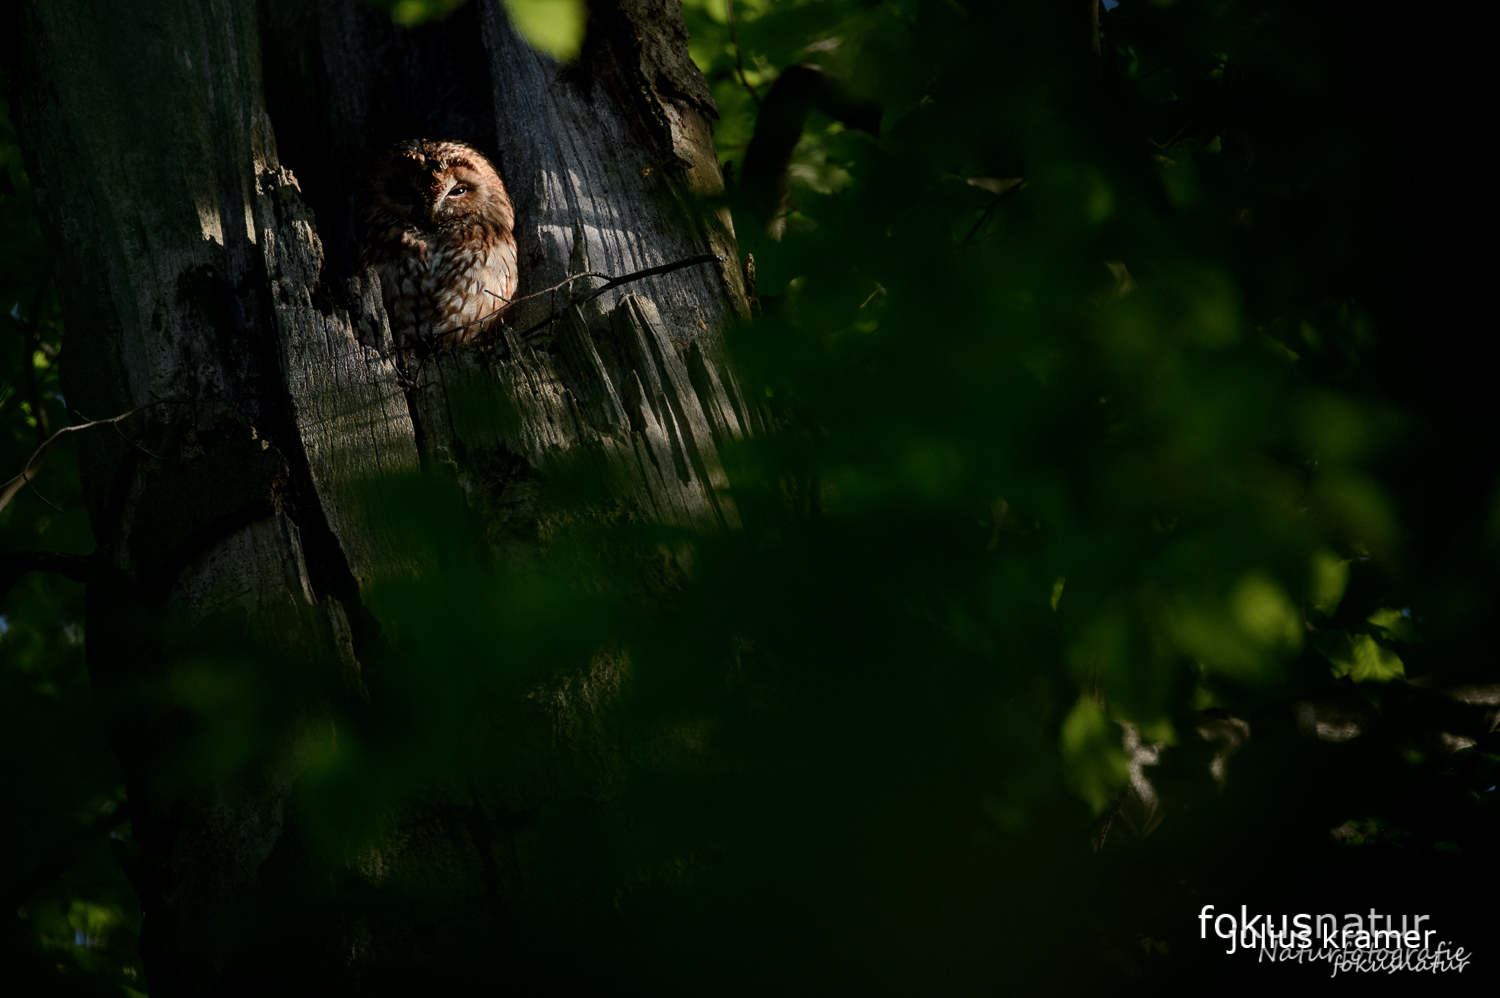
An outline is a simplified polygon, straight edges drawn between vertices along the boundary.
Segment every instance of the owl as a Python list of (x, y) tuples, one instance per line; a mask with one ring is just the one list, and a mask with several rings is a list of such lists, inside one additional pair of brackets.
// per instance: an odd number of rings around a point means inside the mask
[(362, 187), (357, 204), (361, 265), (374, 267), (381, 279), (383, 298), (396, 344), (401, 347), (452, 345), (473, 342), (505, 315), (517, 285), (517, 251), (513, 234), (514, 210), (505, 186), (489, 159), (465, 143), (421, 139), (400, 142), (377, 162)]

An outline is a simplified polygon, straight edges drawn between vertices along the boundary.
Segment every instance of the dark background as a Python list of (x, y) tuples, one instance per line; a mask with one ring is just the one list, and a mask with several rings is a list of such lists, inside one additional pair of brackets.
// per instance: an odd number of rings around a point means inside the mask
[[(1491, 336), (1488, 20), (1478, 11), (1400, 12), (1324, 4), (1128, 0), (1102, 16), (1101, 57), (1089, 54), (1084, 5), (824, 2), (737, 5), (739, 59), (717, 1), (684, 5), (695, 56), (715, 91), (721, 159), (739, 168), (777, 72), (811, 58), (885, 109), (878, 138), (856, 134), (813, 112), (794, 156), (786, 237), (773, 242), (729, 190), (742, 252), (755, 253), (762, 313), (732, 339), (748, 384), (760, 385), (779, 432), (737, 458), (744, 535), (704, 543), (698, 572), (644, 610), (593, 594), (556, 602), (501, 637), (523, 646), (628, 618), (639, 686), (621, 722), (629, 729), (692, 721), (714, 734), (701, 770), (631, 769), (618, 838), (580, 844), (580, 881), (558, 895), (585, 930), (553, 940), (558, 956), (598, 951), (620, 979), (691, 994), (771, 985), (804, 992), (1237, 991), (1325, 977), (1322, 967), (1264, 967), (1196, 939), (1198, 911), (1418, 913), (1477, 959), (1461, 976), (1353, 980), (1349, 987), (1479, 987), (1495, 934), (1498, 745), (1485, 712), (1441, 692), (1496, 681), (1494, 607), (1500, 550)], [(20, 993), (150, 990), (134, 946), (142, 918), (130, 884), (129, 810), (83, 663), (83, 586), (56, 574), (26, 574), (0, 603), (4, 967)], [(16, 137), (5, 123), (0, 142), (0, 467), (19, 468), (41, 438), (71, 419), (57, 388), (66, 328)], [(300, 177), (334, 267), (349, 263), (349, 164), (416, 127), (460, 128), (485, 117), (460, 66), (421, 72), (423, 47), (461, 44), (466, 8), (421, 28), (391, 61), (388, 130), (360, 149), (322, 148), (317, 90), (267, 91), (283, 159)], [(67, 447), (50, 457), (35, 493), (23, 492), (0, 515), (0, 553), (93, 549)], [(1109, 716), (1176, 741), (1147, 772), (1168, 805), (1159, 827), (1140, 837), (1117, 809), (1125, 783), (1119, 724), (1089, 725), (1097, 701)], [(399, 744), (455, 766), (438, 736), (480, 683), (469, 666), (426, 672)], [(1299, 639), (1258, 645), (1224, 613), (1247, 574), (1272, 580), (1294, 609)], [(1403, 661), (1403, 680), (1334, 677), (1344, 638), (1365, 636)], [(1233, 716), (1251, 727), (1219, 786), (1197, 727)], [(709, 873), (637, 889), (626, 906), (600, 916), (602, 896), (684, 854)], [(1338, 607), (1319, 610), (1307, 574), (1319, 551), (1350, 563)], [(1309, 735), (1304, 706), (1359, 722), (1360, 736), (1336, 744)], [(452, 645), (480, 663), (494, 624), (458, 622)], [(1382, 607), (1407, 610), (1421, 642), (1370, 621)], [(433, 583), (429, 606), (473, 598), (457, 581)], [(1027, 186), (997, 198), (968, 177), (1023, 178)], [(1137, 287), (1116, 298), (1104, 260), (1124, 262)], [(1180, 626), (1199, 611), (1214, 637), (1205, 651)], [(741, 680), (726, 685), (701, 663), (729, 657)], [(279, 35), (303, 26), (269, 24), (265, 58), (274, 67)], [(536, 581), (497, 571), (500, 596)], [(1444, 747), (1444, 731), (1477, 740), (1459, 752)]]

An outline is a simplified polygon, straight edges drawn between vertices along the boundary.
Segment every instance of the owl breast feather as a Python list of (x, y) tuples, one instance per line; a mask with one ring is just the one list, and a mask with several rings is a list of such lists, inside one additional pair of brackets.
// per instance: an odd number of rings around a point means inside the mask
[(489, 231), (480, 225), (431, 234), (403, 230), (398, 244), (377, 263), (393, 334), (400, 345), (471, 342), (496, 325), (515, 290), (515, 250), (508, 233)]

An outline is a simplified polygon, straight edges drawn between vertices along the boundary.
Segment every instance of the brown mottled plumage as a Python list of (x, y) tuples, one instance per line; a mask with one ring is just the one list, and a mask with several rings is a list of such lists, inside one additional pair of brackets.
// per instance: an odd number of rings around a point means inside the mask
[(378, 161), (361, 190), (357, 209), (361, 264), (375, 267), (397, 346), (469, 343), (493, 326), (504, 313), (517, 285), (513, 206), (501, 178), (486, 157), (465, 143), (412, 139), (399, 143)]

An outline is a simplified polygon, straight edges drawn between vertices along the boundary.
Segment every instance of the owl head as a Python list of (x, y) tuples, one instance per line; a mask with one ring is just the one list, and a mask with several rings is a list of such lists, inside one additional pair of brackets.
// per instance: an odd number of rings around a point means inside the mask
[(420, 139), (400, 141), (379, 160), (367, 179), (360, 198), (370, 207), (416, 229), (434, 230), (481, 219), (502, 224), (508, 230), (513, 224), (513, 209), (504, 185), (490, 161), (474, 147), (459, 142)]

